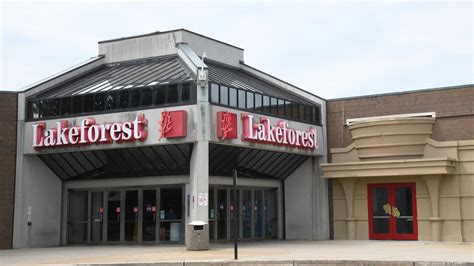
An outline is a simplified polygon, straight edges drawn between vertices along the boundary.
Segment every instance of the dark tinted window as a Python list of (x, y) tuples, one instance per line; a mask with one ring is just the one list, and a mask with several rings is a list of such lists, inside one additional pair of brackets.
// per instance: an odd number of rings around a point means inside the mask
[(252, 92), (247, 92), (247, 108), (249, 109), (253, 109), (254, 107), (254, 93)]
[(131, 95), (131, 107), (138, 107), (140, 104), (140, 97), (141, 91), (138, 89), (134, 89), (130, 91)]
[(304, 121), (311, 122), (313, 122), (313, 108), (310, 106), (305, 106), (304, 111)]
[(100, 94), (96, 94), (94, 98), (94, 111), (103, 111), (105, 108), (105, 94), (103, 93), (98, 93)]
[(121, 109), (125, 108), (128, 108), (129, 106), (130, 96), (130, 92), (128, 90), (124, 90), (119, 92), (119, 107), (117, 107)]
[(52, 105), (52, 100), (50, 99), (43, 99), (45, 100), (40, 100), (41, 106), (40, 113), (40, 117), (45, 117), (52, 116), (52, 111), (51, 113)]
[(168, 99), (167, 103), (177, 103), (178, 101), (178, 84), (172, 84), (168, 86)]
[(320, 115), (320, 109), (318, 107), (314, 107), (315, 117), (314, 119), (316, 120), (314, 122), (318, 124), (322, 123), (321, 122)]
[(105, 101), (105, 109), (108, 110), (115, 110), (117, 107), (118, 97), (118, 93), (116, 92), (109, 92), (111, 93), (107, 94)]
[(211, 102), (218, 103), (219, 103), (219, 86), (216, 84), (211, 84)]
[(234, 88), (229, 88), (229, 105), (233, 107), (237, 107), (237, 90)]
[(285, 114), (285, 101), (281, 99), (278, 99), (278, 115), (284, 116)]
[(60, 99), (58, 98), (56, 99), (52, 99), (50, 102), (50, 116), (56, 116), (60, 115)]
[(295, 119), (299, 119), (299, 104), (293, 103), (292, 106), (292, 117)]
[(29, 101), (28, 106), (28, 117), (31, 118), (36, 119), (34, 118), (39, 118), (39, 102), (37, 101)]
[(271, 103), (270, 101), (271, 107), (271, 113), (274, 114), (278, 114), (277, 98), (271, 97)]
[(285, 116), (290, 117), (292, 117), (292, 103), (288, 101), (285, 101)]
[(73, 104), (72, 111), (74, 113), (82, 113), (82, 96), (76, 96), (72, 97), (72, 106)]
[(186, 84), (182, 84), (181, 89), (181, 101), (184, 102), (189, 102), (191, 99), (191, 85), (188, 83), (184, 83)]
[(61, 98), (61, 115), (67, 115), (71, 113), (72, 109), (72, 99), (71, 97)]
[(90, 94), (88, 95), (84, 95), (83, 100), (83, 112), (92, 112), (94, 108), (94, 95)]
[(228, 105), (229, 104), (228, 101), (228, 87), (224, 86), (220, 86), (220, 104)]
[(246, 92), (243, 90), (238, 90), (238, 107), (244, 109), (246, 108)]
[(271, 111), (270, 104), (270, 98), (269, 96), (265, 96), (264, 94), (263, 99), (263, 111), (265, 112), (269, 112)]
[(49, 112), (50, 100), (38, 100), (40, 109), (39, 112), (39, 117), (41, 118), (46, 116), (46, 117), (50, 115)]
[(159, 87), (155, 88), (155, 104), (158, 105), (162, 105), (166, 103), (166, 90), (167, 90), (166, 86), (157, 86)]
[(153, 95), (153, 88), (146, 88), (141, 91), (141, 106), (148, 106), (152, 105)]
[(304, 105), (299, 105), (299, 112), (298, 117), (300, 120), (304, 120)]
[(255, 93), (255, 109), (258, 110), (262, 110), (262, 95), (258, 93)]

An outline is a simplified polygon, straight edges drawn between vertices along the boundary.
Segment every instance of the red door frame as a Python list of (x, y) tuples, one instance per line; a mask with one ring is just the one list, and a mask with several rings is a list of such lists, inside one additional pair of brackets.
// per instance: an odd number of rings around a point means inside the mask
[[(418, 235), (417, 220), (416, 187), (416, 183), (377, 183), (375, 184), (368, 184), (368, 212), (369, 234), (369, 239), (374, 240), (417, 240)], [(406, 187), (411, 188), (412, 192), (413, 231), (413, 234), (396, 234), (396, 218), (392, 216), (390, 217), (389, 228), (389, 233), (383, 234), (377, 234), (373, 233), (373, 220), (372, 197), (372, 192), (373, 188), (387, 188), (389, 195), (389, 204), (395, 207), (395, 189), (401, 187)]]

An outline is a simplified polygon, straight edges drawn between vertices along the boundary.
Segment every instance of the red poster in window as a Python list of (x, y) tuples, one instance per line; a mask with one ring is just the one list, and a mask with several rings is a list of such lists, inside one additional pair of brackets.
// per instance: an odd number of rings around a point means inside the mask
[(164, 138), (174, 138), (185, 137), (187, 134), (187, 115), (186, 111), (182, 110), (176, 111), (163, 111), (161, 115), (161, 120), (159, 123), (160, 127), (159, 131), (159, 139)]
[(217, 112), (217, 137), (222, 140), (227, 139), (236, 139), (237, 137), (237, 116), (235, 113), (225, 112)]

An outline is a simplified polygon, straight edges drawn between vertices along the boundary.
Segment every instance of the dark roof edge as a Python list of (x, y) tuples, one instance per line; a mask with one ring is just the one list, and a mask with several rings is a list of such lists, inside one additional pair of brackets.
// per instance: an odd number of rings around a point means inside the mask
[(362, 98), (378, 97), (393, 96), (397, 95), (408, 94), (433, 91), (444, 90), (459, 89), (473, 87), (474, 89), (474, 84), (463, 84), (465, 85), (460, 85), (441, 87), (430, 88), (420, 89), (408, 91), (393, 92), (367, 95), (348, 97), (334, 98), (326, 100), (330, 102), (334, 101), (347, 100), (364, 99)]
[[(258, 69), (244, 63), (245, 62), (240, 62), (240, 64), (250, 68), (263, 74), (273, 78), (288, 85), (297, 89), (301, 91), (309, 94), (324, 101), (328, 101), (326, 99), (316, 95), (313, 93), (305, 90), (294, 85), (290, 83), (280, 79), (272, 75)], [(246, 70), (241, 69), (244, 71)], [(298, 96), (302, 97), (301, 95)], [(246, 72), (248, 73), (247, 70)], [(251, 74), (250, 72), (249, 74)], [(276, 85), (275, 83), (274, 85)]]
[(130, 36), (100, 41), (99, 40), (98, 44), (112, 42), (125, 40), (149, 36), (162, 34), (179, 31), (184, 31), (203, 37), (207, 39), (212, 40), (231, 47), (244, 51), (244, 49), (234, 45), (215, 39), (195, 32), (182, 28), (178, 29), (177, 29), (165, 31), (158, 31), (150, 33)]
[(65, 70), (52, 75), (44, 79), (26, 86), (24, 89), (18, 90), (18, 92), (26, 92), (46, 83), (54, 79), (62, 76), (78, 69), (82, 67), (86, 66), (95, 62), (98, 60), (102, 59), (106, 56), (102, 55), (98, 55), (97, 57), (93, 57), (88, 60), (87, 59), (85, 63), (80, 63)]
[(0, 94), (17, 94), (20, 92), (16, 91), (0, 91)]

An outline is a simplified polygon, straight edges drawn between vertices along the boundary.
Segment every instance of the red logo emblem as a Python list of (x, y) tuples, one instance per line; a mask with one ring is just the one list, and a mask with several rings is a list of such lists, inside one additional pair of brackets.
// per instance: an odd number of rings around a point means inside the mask
[(237, 116), (235, 113), (225, 112), (217, 112), (217, 137), (221, 139), (221, 140), (228, 139), (236, 139), (237, 137)]
[(185, 137), (187, 133), (187, 113), (183, 109), (178, 111), (163, 111), (161, 115), (161, 120), (159, 123), (160, 127), (159, 131), (159, 139), (164, 138), (170, 138)]

